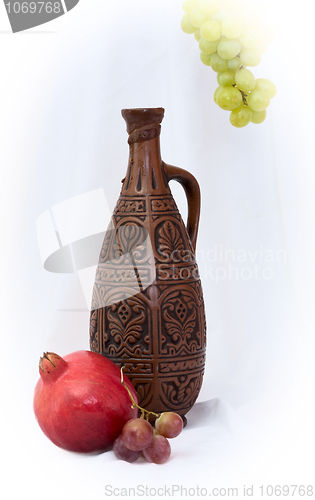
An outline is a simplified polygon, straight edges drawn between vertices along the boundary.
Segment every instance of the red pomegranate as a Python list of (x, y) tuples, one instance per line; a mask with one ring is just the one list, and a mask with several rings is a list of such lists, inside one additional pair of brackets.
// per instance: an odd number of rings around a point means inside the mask
[[(121, 382), (121, 373), (119, 368), (110, 360), (98, 353), (83, 350), (69, 354), (63, 358), (54, 353), (45, 353), (40, 360), (39, 368), (40, 378), (35, 388), (34, 401), (34, 412), (40, 426), (45, 435), (56, 445), (64, 449), (77, 452), (101, 452), (110, 449), (127, 421), (136, 417), (138, 412), (137, 408), (133, 408), (128, 392)], [(130, 381), (124, 375), (124, 381), (129, 389), (136, 403), (138, 403), (137, 395)]]

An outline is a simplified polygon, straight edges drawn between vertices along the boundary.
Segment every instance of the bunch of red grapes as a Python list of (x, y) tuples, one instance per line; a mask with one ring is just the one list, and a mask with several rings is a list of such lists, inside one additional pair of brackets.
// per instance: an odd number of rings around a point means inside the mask
[(141, 454), (145, 457), (148, 462), (159, 464), (165, 463), (168, 459), (171, 453), (171, 447), (168, 438), (175, 438), (180, 434), (183, 428), (183, 421), (179, 414), (172, 412), (164, 412), (157, 417), (154, 428), (143, 416), (129, 420), (124, 426), (121, 433), (115, 441), (113, 445), (113, 450), (117, 458), (131, 463), (137, 460)]

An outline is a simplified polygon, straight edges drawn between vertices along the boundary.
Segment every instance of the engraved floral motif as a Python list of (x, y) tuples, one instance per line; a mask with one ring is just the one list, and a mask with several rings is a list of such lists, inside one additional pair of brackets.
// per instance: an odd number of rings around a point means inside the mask
[(145, 228), (136, 224), (132, 222), (127, 223), (116, 227), (118, 245), (120, 246), (122, 255), (133, 252), (136, 249), (146, 240), (148, 234)]
[(186, 290), (177, 290), (166, 296), (162, 308), (163, 332), (161, 336), (161, 353), (170, 355), (189, 354), (196, 352), (200, 347), (200, 335), (196, 301), (192, 293)]
[(166, 401), (170, 409), (177, 410), (183, 409), (187, 407), (191, 407), (194, 403), (197, 398), (201, 385), (203, 372), (175, 377), (168, 381), (161, 383), (162, 393), (161, 391), (162, 400)]
[(106, 308), (106, 320), (107, 324), (106, 335), (106, 339), (104, 336), (104, 345), (109, 355), (113, 357), (119, 356), (124, 357), (139, 357), (150, 353), (150, 340), (146, 325), (147, 316), (145, 307), (141, 301), (136, 297), (134, 297), (112, 305)]
[(112, 224), (106, 232), (100, 255), (99, 263), (103, 264), (109, 261), (115, 261), (116, 264), (121, 264), (123, 261), (126, 265), (130, 263), (130, 255), (133, 251), (139, 259), (146, 251), (146, 246), (142, 244), (146, 241), (148, 234), (145, 228), (134, 222), (126, 222), (128, 223), (118, 225), (114, 228), (112, 228)]
[(153, 397), (152, 390), (152, 379), (148, 379), (147, 381), (139, 381), (138, 382), (136, 378), (131, 379), (131, 380), (136, 390), (138, 395), (139, 405), (143, 407), (149, 408), (150, 402), (151, 402)]
[(157, 232), (157, 251), (159, 256), (163, 257), (163, 260), (170, 262), (173, 260), (173, 254), (176, 253), (177, 259), (181, 252), (184, 254), (185, 246), (182, 234), (177, 225), (177, 224), (169, 220), (165, 220), (163, 224), (158, 227)]

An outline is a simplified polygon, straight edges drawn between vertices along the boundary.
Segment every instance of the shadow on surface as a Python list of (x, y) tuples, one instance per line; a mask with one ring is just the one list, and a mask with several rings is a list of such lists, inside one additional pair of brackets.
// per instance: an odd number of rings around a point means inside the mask
[(187, 424), (186, 428), (189, 429), (197, 428), (215, 424), (227, 424), (229, 420), (229, 416), (230, 408), (223, 401), (218, 398), (215, 398), (210, 400), (198, 403), (196, 403), (190, 411), (186, 414), (187, 420)]

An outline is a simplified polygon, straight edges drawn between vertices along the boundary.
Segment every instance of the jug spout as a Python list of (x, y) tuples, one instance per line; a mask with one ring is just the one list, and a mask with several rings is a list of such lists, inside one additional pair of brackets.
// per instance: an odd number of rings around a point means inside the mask
[[(160, 123), (162, 122), (164, 115), (164, 108), (134, 108), (132, 109), (123, 109), (121, 113), (126, 123), (129, 136), (133, 134), (136, 130), (140, 130), (144, 128), (150, 130), (154, 130), (154, 126), (156, 127), (156, 131), (158, 131), (158, 136), (160, 133)], [(153, 135), (153, 132), (150, 133)]]

